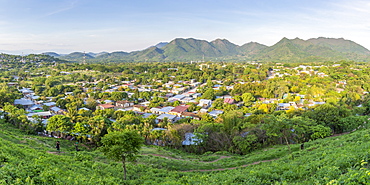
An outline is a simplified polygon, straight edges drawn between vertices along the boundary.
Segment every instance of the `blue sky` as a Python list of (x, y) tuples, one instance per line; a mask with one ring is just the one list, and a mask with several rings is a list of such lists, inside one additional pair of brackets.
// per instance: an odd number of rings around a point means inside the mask
[(272, 45), (284, 37), (291, 39), (297, 37), (304, 39), (320, 37), (341, 38), (352, 40), (370, 49), (370, 1), (351, 0), (261, 0), (257, 1), (253, 0), (0, 0), (0, 51), (10, 53), (39, 53), (47, 51), (54, 51), (60, 53), (68, 53), (74, 51), (99, 52), (104, 51), (130, 51), (141, 50), (161, 42), (168, 42), (176, 38), (193, 38), (211, 41), (221, 37), (236, 44), (241, 45), (252, 41), (267, 45)]

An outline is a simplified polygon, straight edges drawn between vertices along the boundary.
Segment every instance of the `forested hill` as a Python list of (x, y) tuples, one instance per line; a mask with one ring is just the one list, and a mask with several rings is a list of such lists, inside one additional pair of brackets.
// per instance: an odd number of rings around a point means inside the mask
[(23, 56), (19, 55), (15, 55), (5, 54), (4, 53), (0, 54), (0, 60), (1, 64), (17, 64), (21, 63), (22, 64), (35, 63), (39, 63), (46, 62), (44, 63), (63, 62), (67, 62), (64, 60), (62, 60), (56, 56), (60, 56), (57, 53), (49, 52), (48, 53), (42, 54), (31, 54)]
[[(324, 61), (352, 60), (366, 62), (370, 61), (370, 51), (364, 47), (350, 40), (320, 37), (306, 40), (298, 39), (300, 38), (290, 39), (284, 38), (272, 46), (268, 46), (255, 42), (247, 43), (241, 46), (232, 43), (225, 39), (219, 39), (209, 42), (205, 40), (199, 40), (192, 38), (177, 38), (168, 43), (160, 43), (155, 46), (150, 47), (144, 50), (131, 52), (125, 52), (121, 51), (117, 52), (100, 54), (101, 55), (85, 54), (76, 52), (66, 55), (59, 55), (60, 58), (72, 61), (81, 61), (85, 57), (89, 61), (178, 61), (198, 61), (207, 60), (216, 61), (239, 60), (271, 61), (282, 62), (301, 62)], [(57, 56), (56, 53), (52, 53), (52, 56)]]

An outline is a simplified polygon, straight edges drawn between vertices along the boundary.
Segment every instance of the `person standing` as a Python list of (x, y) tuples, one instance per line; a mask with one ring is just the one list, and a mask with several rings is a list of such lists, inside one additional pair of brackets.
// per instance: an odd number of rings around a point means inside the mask
[(56, 148), (58, 152), (59, 154), (60, 152), (60, 142), (58, 140), (56, 143)]
[(78, 146), (78, 142), (76, 142), (75, 145), (76, 152), (78, 152), (79, 151)]

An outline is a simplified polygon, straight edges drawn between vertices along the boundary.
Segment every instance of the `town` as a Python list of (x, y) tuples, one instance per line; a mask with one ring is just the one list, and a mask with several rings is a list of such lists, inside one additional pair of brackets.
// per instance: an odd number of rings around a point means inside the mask
[[(265, 117), (269, 115), (279, 115), (283, 113), (291, 118), (298, 117), (311, 121), (318, 118), (309, 114), (315, 110), (320, 110), (320, 105), (327, 104), (329, 108), (344, 105), (351, 111), (336, 118), (365, 114), (367, 108), (366, 104), (369, 87), (365, 82), (354, 78), (368, 72), (363, 63), (354, 63), (342, 61), (337, 63), (303, 64), (262, 63), (252, 62), (236, 63), (204, 62), (148, 63), (109, 65), (65, 63), (19, 60), (26, 66), (39, 66), (30, 70), (12, 68), (15, 64), (3, 65), (2, 69), (11, 74), (11, 79), (7, 79), (7, 87), (17, 91), (18, 95), (10, 105), (3, 101), (3, 109), (9, 113), (8, 117), (16, 124), (28, 125), (27, 129), (44, 135), (67, 138), (74, 138), (99, 145), (100, 139), (110, 130), (134, 129), (140, 132), (149, 144), (177, 147), (189, 145), (199, 145), (215, 151), (230, 147), (220, 143), (220, 147), (205, 147), (203, 141), (211, 143), (212, 137), (205, 125), (211, 123), (224, 127), (213, 132), (228, 134), (256, 145), (237, 152), (244, 153), (265, 145), (257, 125), (263, 125)], [(351, 128), (338, 128), (323, 120), (317, 120), (309, 124), (316, 129), (310, 131), (311, 136), (320, 134), (320, 138), (329, 136), (333, 133), (339, 133)], [(312, 137), (300, 138), (295, 134), (289, 136), (292, 143), (304, 141)], [(252, 142), (244, 137), (253, 133), (256, 137)], [(14, 111), (16, 107), (26, 110), (23, 115)], [(231, 141), (219, 141), (226, 144)], [(229, 129), (227, 124), (231, 124)]]

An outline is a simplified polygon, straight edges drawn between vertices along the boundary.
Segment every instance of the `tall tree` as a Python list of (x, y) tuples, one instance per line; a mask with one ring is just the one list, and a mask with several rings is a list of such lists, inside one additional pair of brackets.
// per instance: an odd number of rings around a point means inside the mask
[(123, 168), (124, 172), (124, 177), (125, 181), (127, 179), (126, 175), (127, 171), (126, 166), (126, 161), (131, 161), (135, 160), (144, 141), (144, 139), (135, 131), (123, 130), (125, 131), (117, 132), (112, 132), (107, 134), (102, 138), (102, 142), (103, 146), (100, 149), (107, 157), (117, 161), (121, 161), (122, 163)]

